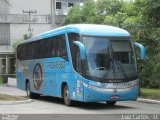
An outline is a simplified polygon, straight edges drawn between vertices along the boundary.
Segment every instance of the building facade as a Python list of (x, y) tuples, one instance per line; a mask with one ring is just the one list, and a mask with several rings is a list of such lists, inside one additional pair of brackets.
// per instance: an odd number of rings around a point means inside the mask
[(0, 74), (8, 74), (13, 72), (13, 68), (11, 66), (14, 62), (14, 58), (12, 46), (11, 48), (10, 43), (11, 45), (10, 36), (10, 24), (7, 20), (7, 16), (5, 16), (9, 14), (9, 8), (10, 6), (9, 1), (5, 0), (0, 0)]
[[(28, 35), (31, 31), (33, 36), (60, 26), (63, 22), (65, 18), (68, 13), (69, 8), (74, 6), (82, 2), (82, 0), (0, 0), (0, 74), (5, 75), (15, 74), (15, 59), (12, 45), (15, 41), (19, 40), (23, 40), (23, 36), (26, 34)], [(30, 16), (29, 14), (30, 11)]]

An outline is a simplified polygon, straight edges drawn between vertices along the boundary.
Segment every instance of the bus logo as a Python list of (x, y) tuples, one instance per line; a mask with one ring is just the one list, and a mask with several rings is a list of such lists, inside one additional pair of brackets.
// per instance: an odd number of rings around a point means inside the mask
[(42, 68), (40, 64), (38, 63), (37, 63), (34, 68), (33, 71), (33, 84), (35, 89), (38, 90), (39, 90), (43, 81), (42, 76)]
[(117, 93), (117, 89), (113, 89), (113, 92), (116, 93)]

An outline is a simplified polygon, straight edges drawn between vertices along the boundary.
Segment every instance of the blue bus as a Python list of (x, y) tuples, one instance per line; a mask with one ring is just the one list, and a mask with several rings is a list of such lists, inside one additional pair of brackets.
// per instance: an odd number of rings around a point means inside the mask
[(69, 106), (72, 105), (73, 101), (92, 102), (99, 102), (104, 101), (108, 104), (113, 105), (118, 101), (136, 100), (139, 89), (139, 83), (135, 53), (134, 45), (140, 48), (140, 55), (141, 59), (145, 59), (145, 50), (144, 46), (138, 43), (132, 43), (130, 34), (126, 31), (116, 27), (104, 25), (86, 24), (76, 24), (74, 25), (69, 25), (58, 28), (38, 35), (27, 40), (23, 42), (17, 46), (16, 72), (17, 80), (17, 87), (22, 90), (26, 91), (28, 97), (33, 98), (37, 98), (41, 95), (45, 95), (57, 97), (64, 99), (64, 103)]

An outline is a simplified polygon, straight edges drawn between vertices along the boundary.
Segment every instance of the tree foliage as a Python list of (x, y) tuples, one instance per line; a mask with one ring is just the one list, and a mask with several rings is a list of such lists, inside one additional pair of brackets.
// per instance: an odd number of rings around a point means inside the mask
[(127, 3), (122, 0), (97, 0), (95, 3), (94, 0), (85, 0), (84, 5), (82, 6), (77, 6), (71, 9), (69, 12), (68, 16), (65, 21), (64, 24), (81, 23), (89, 23), (102, 24), (111, 25), (115, 26), (120, 27), (129, 31), (133, 40), (141, 43), (146, 47), (147, 51), (147, 60), (144, 62), (138, 61), (138, 68), (140, 75), (142, 86), (159, 87), (160, 87), (160, 0), (136, 0), (133, 2)]

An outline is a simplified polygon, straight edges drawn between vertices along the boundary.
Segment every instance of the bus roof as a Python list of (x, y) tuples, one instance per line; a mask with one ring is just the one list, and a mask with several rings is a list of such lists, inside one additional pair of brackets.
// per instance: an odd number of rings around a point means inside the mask
[(79, 33), (80, 35), (89, 36), (98, 36), (119, 37), (129, 37), (130, 35), (127, 31), (117, 27), (105, 25), (89, 24), (71, 24), (73, 25), (68, 25), (54, 29), (43, 33), (29, 39), (29, 40), (22, 42), (24, 43), (34, 41), (36, 40), (48, 38), (56, 35), (63, 34), (69, 32)]

